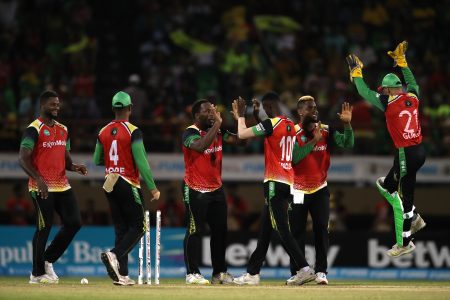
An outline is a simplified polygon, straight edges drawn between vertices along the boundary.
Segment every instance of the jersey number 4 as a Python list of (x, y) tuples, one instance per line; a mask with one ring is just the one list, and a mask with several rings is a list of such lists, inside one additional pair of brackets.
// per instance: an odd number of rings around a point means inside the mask
[(282, 154), (281, 161), (292, 161), (292, 154), (295, 142), (296, 137), (288, 136), (283, 136), (279, 144), (281, 148)]
[(115, 166), (116, 165), (117, 165), (119, 158), (117, 147), (117, 140), (113, 140), (111, 144), (110, 151), (109, 150), (109, 155), (110, 161), (113, 161)]

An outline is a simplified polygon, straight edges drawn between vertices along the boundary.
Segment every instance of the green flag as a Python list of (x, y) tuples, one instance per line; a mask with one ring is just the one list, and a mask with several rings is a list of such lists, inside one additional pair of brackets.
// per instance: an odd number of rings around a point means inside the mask
[(255, 25), (258, 29), (262, 31), (266, 31), (282, 33), (297, 31), (301, 29), (301, 25), (297, 22), (291, 18), (286, 16), (264, 15), (259, 15), (254, 17), (254, 21)]
[(209, 53), (215, 51), (215, 47), (211, 45), (195, 39), (189, 36), (181, 30), (177, 30), (170, 33), (170, 37), (173, 43), (178, 46), (183, 48), (194, 53), (199, 53), (197, 54), (205, 53)]

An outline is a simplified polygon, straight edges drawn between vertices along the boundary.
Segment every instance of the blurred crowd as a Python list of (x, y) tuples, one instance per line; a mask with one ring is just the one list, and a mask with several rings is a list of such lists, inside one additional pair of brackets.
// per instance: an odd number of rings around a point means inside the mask
[[(344, 193), (342, 189), (333, 189), (330, 198), (330, 214), (329, 231), (340, 232), (355, 229), (371, 230), (377, 232), (384, 232), (392, 230), (392, 213), (389, 205), (381, 196), (368, 212), (361, 214), (352, 214), (348, 212), (349, 195)], [(224, 186), (226, 195), (228, 228), (231, 231), (247, 230), (257, 232), (260, 227), (260, 207), (251, 200), (248, 194), (239, 189), (240, 182), (225, 182)], [(27, 226), (35, 223), (35, 212), (23, 180), (11, 181), (11, 192), (9, 196), (0, 196), (0, 224), (5, 224), (17, 226)], [(151, 207), (147, 206), (151, 213), (151, 221), (155, 221), (154, 217), (156, 210), (160, 210), (163, 216), (162, 221), (162, 227), (185, 227), (185, 207), (175, 188), (180, 182), (172, 182), (164, 192), (164, 197), (157, 202), (155, 206)], [(111, 215), (108, 210), (100, 208), (99, 201), (107, 201), (87, 196), (80, 201), (81, 219), (83, 225), (112, 225)], [(312, 232), (312, 220), (308, 216), (307, 230)], [(55, 215), (54, 224), (60, 224), (60, 218)]]
[[(228, 112), (231, 101), (239, 95), (249, 100), (271, 90), (279, 92), (288, 114), (295, 118), (296, 99), (301, 95), (309, 94), (315, 96), (323, 122), (337, 125), (336, 113), (344, 100), (354, 105), (353, 125), (356, 137), (355, 154), (389, 154), (393, 146), (385, 143), (387, 135), (383, 116), (361, 100), (349, 80), (345, 56), (353, 51), (365, 62), (363, 73), (367, 83), (375, 90), (385, 73), (397, 71), (385, 53), (402, 40), (409, 40), (408, 61), (420, 87), (421, 121), (428, 153), (433, 156), (449, 155), (450, 149), (450, 63), (447, 57), (450, 31), (444, 29), (450, 25), (449, 1), (375, 0), (356, 1), (320, 0), (243, 1), (184, 1), (178, 0), (156, 1), (122, 1), (118, 2), (42, 0), (27, 1), (0, 0), (0, 141), (0, 151), (17, 151), (21, 131), (37, 114), (37, 95), (44, 89), (55, 89), (64, 103), (60, 118), (70, 127), (73, 151), (92, 152), (96, 140), (93, 133), (111, 118), (110, 100), (115, 91), (122, 88), (132, 95), (134, 110), (132, 121), (143, 129), (145, 143), (152, 152), (180, 152), (180, 135), (184, 127), (190, 123), (190, 105), (198, 98), (208, 98), (215, 102), (224, 115), (224, 126), (232, 130), (234, 125)], [(246, 151), (259, 152), (261, 148), (259, 143)]]

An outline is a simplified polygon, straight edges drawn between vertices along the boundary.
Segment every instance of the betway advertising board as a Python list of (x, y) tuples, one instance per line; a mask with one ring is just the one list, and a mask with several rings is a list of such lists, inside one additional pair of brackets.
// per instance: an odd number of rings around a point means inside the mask
[[(345, 279), (417, 279), (450, 280), (450, 248), (447, 232), (429, 234), (420, 233), (415, 241), (416, 249), (413, 254), (394, 259), (387, 256), (385, 252), (393, 243), (393, 236), (389, 234), (372, 234), (365, 232), (353, 232), (347, 233), (331, 234), (328, 256), (330, 278)], [(57, 273), (62, 276), (77, 276), (81, 277), (100, 276), (108, 276), (100, 259), (100, 252), (113, 248), (114, 235), (112, 227), (86, 227), (81, 229), (68, 249), (54, 266)], [(32, 239), (34, 231), (33, 227), (0, 226), (0, 276), (29, 276), (32, 262)], [(163, 228), (161, 235), (161, 276), (170, 278), (183, 277), (185, 273), (183, 249), (184, 228)], [(245, 271), (246, 264), (257, 243), (256, 234), (244, 233), (229, 233), (226, 257), (230, 272), (236, 276)], [(269, 248), (261, 274), (265, 278), (285, 279), (289, 277), (289, 258), (280, 243), (274, 238)], [(203, 236), (201, 248), (201, 272), (207, 276), (211, 275), (210, 236)], [(129, 255), (130, 276), (137, 277), (138, 246)], [(315, 258), (314, 247), (308, 242), (305, 251), (308, 262), (313, 266)], [(152, 265), (154, 265), (154, 233), (152, 229)], [(57, 229), (55, 226), (50, 237), (52, 239)]]

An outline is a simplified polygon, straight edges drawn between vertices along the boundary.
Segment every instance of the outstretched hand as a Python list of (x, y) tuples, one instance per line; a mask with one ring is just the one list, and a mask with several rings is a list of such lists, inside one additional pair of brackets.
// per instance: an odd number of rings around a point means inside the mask
[(363, 64), (361, 60), (354, 54), (351, 54), (346, 57), (347, 64), (348, 63), (350, 74), (350, 79), (352, 82), (354, 77), (358, 77), (362, 78), (363, 77), (362, 72)]
[(222, 123), (222, 119), (221, 114), (217, 109), (217, 106), (213, 105), (214, 113), (215, 123), (218, 123), (220, 125)]
[(244, 117), (245, 117), (246, 105), (245, 100), (241, 97), (240, 97), (232, 102), (232, 112), (233, 116)]
[(348, 124), (351, 122), (352, 116), (352, 112), (353, 108), (348, 102), (344, 102), (342, 105), (341, 113), (337, 113), (337, 114), (342, 122)]
[(394, 51), (388, 51), (387, 53), (394, 61), (394, 67), (398, 65), (400, 67), (407, 67), (407, 63), (405, 54), (408, 47), (408, 42), (406, 41), (402, 41), (404, 42), (399, 43), (395, 49)]

